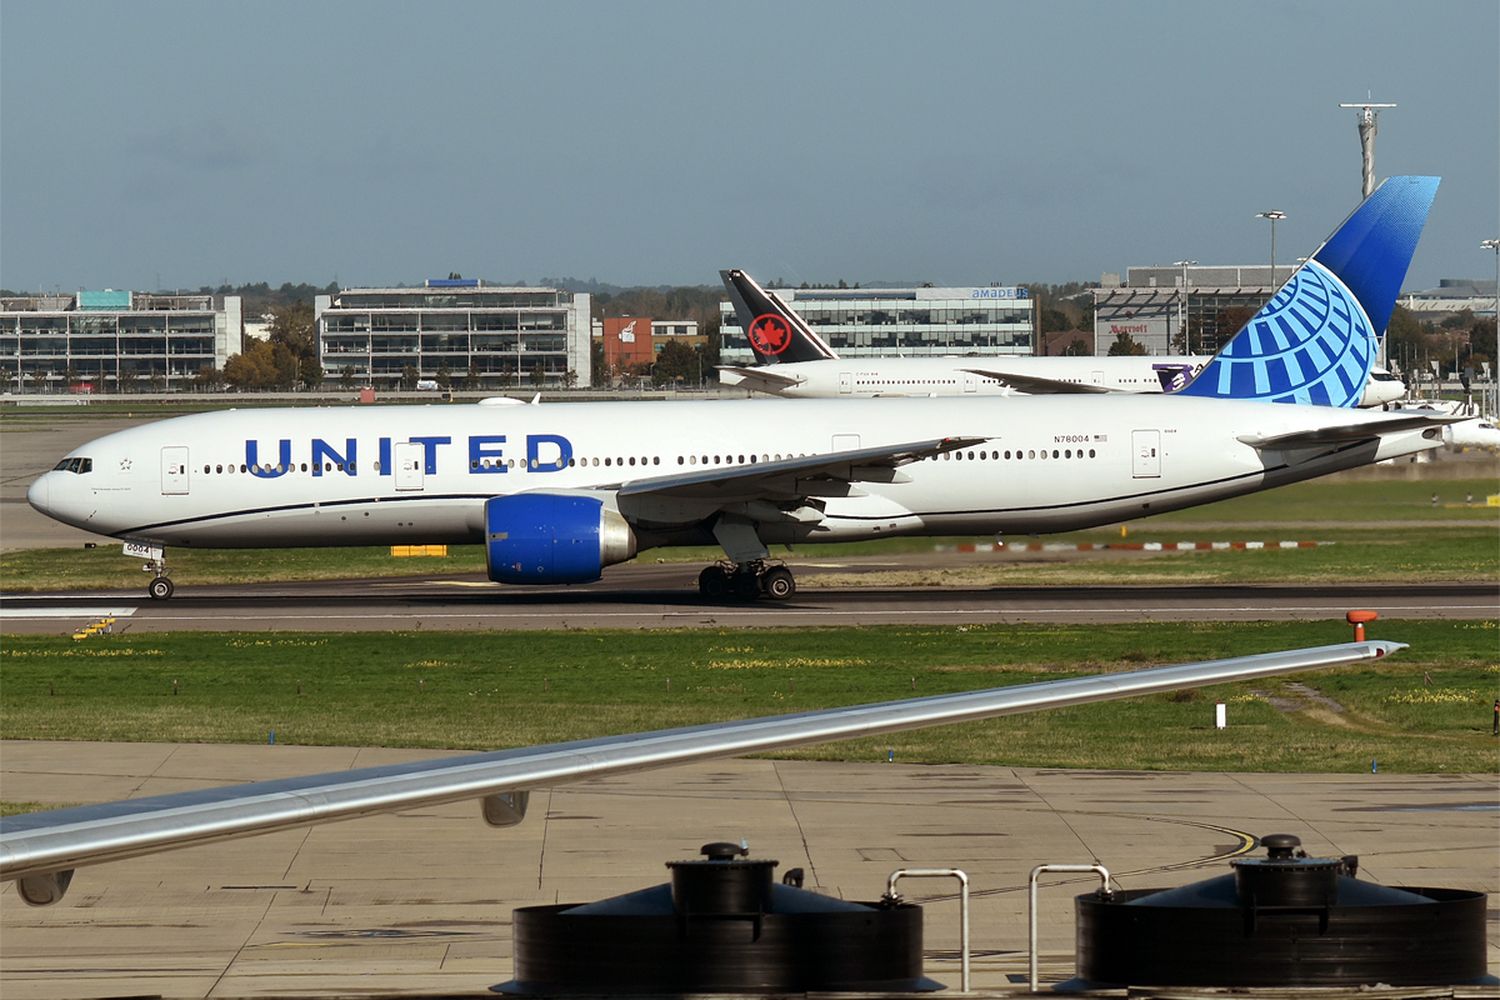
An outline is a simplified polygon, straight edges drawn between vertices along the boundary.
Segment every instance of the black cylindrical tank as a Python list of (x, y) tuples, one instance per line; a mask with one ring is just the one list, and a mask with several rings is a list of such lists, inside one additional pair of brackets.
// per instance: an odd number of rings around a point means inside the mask
[(1358, 860), (1307, 858), (1294, 850), (1300, 842), (1288, 834), (1263, 838), (1269, 857), (1232, 861), (1233, 873), (1176, 889), (1084, 894), (1076, 898), (1078, 976), (1094, 984), (1238, 987), (1349, 986), (1382, 983), (1395, 986), (1450, 985), (1485, 982), (1485, 895), (1475, 891), (1414, 887), (1395, 889), (1359, 881), (1350, 875)]
[(497, 988), (507, 993), (554, 995), (797, 991), (922, 991), (940, 988), (922, 975), (922, 924), (920, 908), (911, 904), (848, 902), (773, 882), (774, 860), (748, 860), (737, 845), (720, 843), (704, 846), (705, 860), (670, 862), (671, 882), (597, 902), (519, 908), (514, 913), (514, 979)]

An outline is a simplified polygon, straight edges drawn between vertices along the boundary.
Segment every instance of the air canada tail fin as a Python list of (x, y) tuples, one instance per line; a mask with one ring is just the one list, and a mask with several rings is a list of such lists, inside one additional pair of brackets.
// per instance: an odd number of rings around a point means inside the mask
[(758, 364), (765, 365), (795, 362), (837, 359), (837, 354), (811, 330), (802, 318), (773, 293), (767, 292), (742, 270), (721, 270), (720, 275)]
[(1184, 395), (1354, 407), (1361, 401), (1379, 347), (1440, 180), (1436, 177), (1402, 176), (1388, 179), (1366, 199), (1301, 267), (1180, 393)]

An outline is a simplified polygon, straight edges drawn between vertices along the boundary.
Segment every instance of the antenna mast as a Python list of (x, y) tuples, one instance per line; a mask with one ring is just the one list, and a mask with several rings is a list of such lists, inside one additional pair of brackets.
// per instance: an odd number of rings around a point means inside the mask
[(1367, 91), (1367, 101), (1358, 103), (1340, 103), (1340, 108), (1357, 109), (1357, 120), (1363, 158), (1362, 189), (1363, 197), (1368, 198), (1374, 189), (1374, 151), (1375, 139), (1378, 129), (1378, 113), (1380, 109), (1395, 108), (1396, 103), (1374, 103), (1369, 100)]

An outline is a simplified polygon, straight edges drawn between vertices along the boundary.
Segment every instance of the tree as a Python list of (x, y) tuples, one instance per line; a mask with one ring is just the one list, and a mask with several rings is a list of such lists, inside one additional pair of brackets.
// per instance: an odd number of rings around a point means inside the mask
[(283, 343), (271, 344), (271, 349), (273, 373), (270, 385), (276, 389), (287, 390), (294, 388), (299, 383), (301, 358), (293, 349)]
[(339, 373), (338, 380), (341, 388), (347, 390), (353, 387), (355, 372), (353, 368), (349, 366), (344, 366)]
[(300, 359), (318, 356), (318, 345), (317, 328), (312, 305), (304, 301), (272, 309), (272, 319), (268, 327), (268, 340), (274, 345), (285, 345)]
[(540, 387), (545, 383), (546, 373), (544, 366), (541, 362), (537, 362), (531, 372), (531, 381), (534, 386)]
[(1146, 347), (1134, 339), (1130, 334), (1122, 332), (1116, 335), (1115, 341), (1108, 349), (1108, 356), (1138, 356), (1147, 354)]
[(591, 345), (591, 384), (595, 387), (602, 387), (608, 383), (608, 373), (605, 367), (605, 358), (602, 340), (594, 339)]
[(209, 391), (216, 390), (224, 384), (224, 375), (218, 368), (212, 365), (208, 365), (200, 368), (197, 373), (193, 376), (192, 381), (194, 388), (203, 391)]
[(1089, 354), (1088, 345), (1085, 339), (1074, 337), (1063, 352), (1063, 356), (1086, 356)]
[(419, 372), (413, 365), (407, 364), (402, 369), (399, 379), (399, 387), (404, 390), (410, 391), (416, 389), (416, 384), (419, 379)]
[(671, 383), (695, 381), (699, 371), (700, 361), (697, 352), (686, 345), (674, 340), (668, 342), (657, 356), (652, 372), (653, 384), (659, 386)]
[(297, 302), (272, 309), (267, 339), (274, 349), (277, 374), (275, 383), (278, 388), (287, 389), (298, 387), (313, 389), (320, 385), (323, 378), (316, 321), (312, 305), (306, 302)]
[(445, 359), (440, 365), (436, 373), (435, 379), (438, 385), (443, 391), (447, 391), (452, 387), (453, 377), (451, 369), (447, 361)]
[[(277, 381), (277, 366), (275, 350), (269, 341), (254, 341), (248, 349), (227, 359), (224, 371), (224, 379), (227, 384), (240, 391), (265, 389), (273, 387)], [(288, 349), (281, 347), (283, 353)]]
[(1476, 367), (1482, 362), (1487, 361), (1494, 367), (1497, 356), (1497, 327), (1495, 318), (1476, 319), (1470, 330), (1471, 357)]
[(302, 387), (308, 390), (315, 390), (321, 386), (324, 376), (324, 370), (318, 357), (312, 356), (301, 360), (298, 374), (298, 378)]

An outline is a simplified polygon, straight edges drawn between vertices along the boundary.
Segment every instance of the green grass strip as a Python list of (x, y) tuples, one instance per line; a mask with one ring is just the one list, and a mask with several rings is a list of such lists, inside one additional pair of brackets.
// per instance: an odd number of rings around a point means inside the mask
[[(1348, 626), (1327, 621), (1298, 623), (907, 627), (840, 629), (255, 635), (190, 633), (96, 636), (85, 641), (14, 635), (0, 650), (0, 738), (17, 739), (265, 743), (274, 729), (277, 743), (491, 749), (1051, 679), (1342, 641)], [(891, 747), (900, 761), (1142, 769), (1352, 772), (1368, 770), (1372, 759), (1391, 772), (1497, 772), (1496, 742), (1490, 735), (1491, 708), (1500, 680), (1496, 622), (1381, 621), (1373, 634), (1411, 643), (1413, 648), (1380, 663), (1274, 680), (1076, 708), (810, 748), (793, 757), (882, 760)], [(1213, 730), (1213, 703), (1228, 702), (1230, 729)]]

